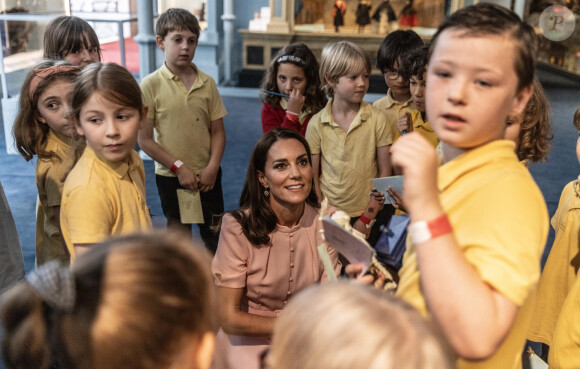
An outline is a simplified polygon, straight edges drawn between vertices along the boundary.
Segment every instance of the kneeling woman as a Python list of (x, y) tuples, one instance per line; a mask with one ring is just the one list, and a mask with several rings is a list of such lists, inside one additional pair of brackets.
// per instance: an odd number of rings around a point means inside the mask
[[(212, 270), (218, 290), (219, 313), (221, 328), (218, 334), (218, 346), (224, 345), (228, 349), (229, 368), (259, 368), (259, 354), (269, 346), (275, 320), (290, 298), (303, 288), (327, 279), (316, 247), (321, 243), (318, 202), (312, 183), (313, 176), (310, 150), (304, 138), (298, 132), (288, 129), (278, 128), (264, 134), (254, 147), (240, 201), (240, 209), (223, 215), (219, 244), (212, 266)], [(336, 252), (328, 249), (337, 274), (341, 271)]]

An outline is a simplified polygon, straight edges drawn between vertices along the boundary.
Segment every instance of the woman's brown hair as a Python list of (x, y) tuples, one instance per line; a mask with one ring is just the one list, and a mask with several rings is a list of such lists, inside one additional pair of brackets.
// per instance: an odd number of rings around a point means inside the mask
[[(255, 145), (250, 160), (243, 189), (239, 203), (239, 209), (229, 213), (240, 223), (244, 234), (252, 244), (257, 245), (267, 244), (270, 240), (269, 235), (275, 228), (277, 223), (277, 216), (271, 208), (269, 204), (269, 198), (264, 195), (264, 189), (261, 185), (259, 179), (258, 172), (264, 172), (266, 162), (268, 153), (272, 145), (279, 140), (294, 139), (300, 141), (306, 150), (309, 162), (311, 165), (311, 152), (308, 144), (304, 137), (300, 135), (297, 131), (285, 128), (277, 128), (264, 134)], [(318, 203), (318, 199), (313, 186), (305, 202), (313, 207), (319, 207)]]

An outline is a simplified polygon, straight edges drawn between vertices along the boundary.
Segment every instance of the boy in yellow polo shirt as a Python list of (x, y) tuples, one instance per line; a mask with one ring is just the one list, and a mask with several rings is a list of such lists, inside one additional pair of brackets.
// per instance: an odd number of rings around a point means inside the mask
[(406, 117), (405, 112), (416, 110), (410, 91), (407, 61), (407, 56), (410, 51), (423, 45), (423, 42), (416, 32), (410, 30), (397, 30), (390, 33), (384, 38), (379, 47), (377, 54), (377, 67), (384, 75), (385, 82), (388, 88), (387, 95), (373, 103), (374, 107), (385, 113), (387, 119), (387, 123), (392, 132), (394, 141), (396, 141), (402, 132), (397, 129), (399, 120), (406, 121)]
[(397, 122), (397, 131), (395, 135), (395, 140), (400, 136), (400, 132), (406, 131), (408, 133), (415, 131), (420, 133), (424, 137), (435, 147), (439, 144), (439, 140), (427, 119), (425, 111), (425, 99), (426, 71), (428, 60), (428, 55), (429, 45), (424, 45), (409, 52), (405, 59), (404, 63), (408, 68), (407, 73), (409, 77), (409, 86), (413, 102), (415, 108), (403, 113), (409, 117), (404, 120), (400, 118)]
[(482, 3), (456, 11), (441, 24), (433, 39), (427, 72), (426, 109), (429, 119), (443, 146), (443, 165), (438, 168), (438, 157), (434, 147), (421, 135), (415, 132), (402, 136), (392, 147), (393, 164), (401, 167), (405, 178), (404, 201), (411, 219), (407, 249), (400, 272), (400, 282), (397, 294), (437, 322), (458, 357), (458, 368), (521, 368), (521, 357), (532, 312), (536, 286), (540, 272), (540, 260), (548, 232), (547, 209), (541, 193), (527, 169), (519, 163), (512, 141), (503, 140), (507, 118), (522, 112), (531, 94), (535, 67), (535, 32), (511, 11), (498, 5)]
[[(324, 109), (312, 117), (306, 132), (306, 137), (311, 149), (315, 189), (319, 198), (326, 197), (329, 203), (349, 215), (353, 224), (360, 218), (371, 230), (368, 240), (371, 245), (375, 244), (381, 232), (378, 225), (387, 223), (394, 210), (390, 205), (384, 207), (377, 215), (375, 219), (378, 224), (373, 227), (374, 222), (364, 216), (363, 212), (369, 200), (369, 193), (373, 188), (371, 178), (389, 176), (391, 172), (389, 151), (392, 140), (392, 132), (388, 127), (384, 114), (363, 100), (364, 95), (368, 89), (371, 64), (368, 54), (356, 44), (345, 41), (327, 45), (323, 50), (320, 68), (323, 89), (331, 98)], [(377, 209), (369, 209), (370, 214)]]
[(224, 212), (220, 165), (225, 146), (225, 131), (222, 118), (226, 115), (226, 110), (212, 78), (199, 70), (192, 62), (200, 34), (198, 19), (185, 9), (170, 9), (159, 16), (156, 26), (156, 43), (164, 51), (166, 59), (164, 63), (159, 69), (143, 79), (141, 86), (145, 102), (149, 109), (145, 125), (139, 135), (139, 144), (143, 151), (155, 160), (156, 180), (163, 210), (169, 228), (173, 228), (192, 235), (191, 225), (181, 223), (177, 190), (183, 188), (193, 191), (200, 191), (201, 204), (205, 223), (199, 224), (200, 234), (207, 248), (215, 253), (219, 235), (211, 229), (213, 217)]

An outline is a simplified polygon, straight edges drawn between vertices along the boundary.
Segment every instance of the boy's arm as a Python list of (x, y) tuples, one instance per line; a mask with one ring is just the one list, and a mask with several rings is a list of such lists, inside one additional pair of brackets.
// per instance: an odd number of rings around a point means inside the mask
[(319, 177), (320, 169), (320, 154), (312, 154), (311, 156), (312, 160), (313, 180), (314, 184), (314, 188), (319, 200), (319, 202), (321, 202), (323, 198), (320, 187)]
[[(138, 141), (140, 148), (152, 158), (166, 167), (170, 169), (174, 162), (179, 159), (174, 157), (155, 141), (153, 133), (154, 129), (154, 121), (150, 118), (146, 118), (143, 128), (139, 130)], [(182, 165), (176, 172), (179, 182), (181, 186), (192, 191), (196, 191), (198, 188), (198, 179), (196, 174), (189, 168), (185, 165)]]
[(377, 147), (376, 151), (377, 159), (377, 163), (379, 172), (378, 176), (381, 177), (391, 176), (392, 174), (391, 160), (390, 153), (391, 145)]
[[(420, 272), (420, 283), (429, 312), (437, 321), (454, 350), (462, 357), (468, 359), (484, 359), (494, 354), (507, 335), (515, 319), (518, 306), (482, 280), (474, 268), (463, 255), (452, 232), (416, 245), (417, 261)], [(400, 138), (392, 147), (393, 164), (401, 167), (405, 177), (405, 191), (403, 195), (412, 223), (434, 220), (444, 214), (439, 199), (437, 184), (437, 156), (433, 147), (419, 133), (410, 133)]]
[(210, 128), (211, 132), (211, 139), (210, 158), (207, 166), (200, 171), (199, 186), (201, 191), (206, 192), (210, 190), (214, 187), (223, 154), (225, 149), (226, 139), (225, 129), (223, 122), (223, 117), (212, 121), (211, 122)]

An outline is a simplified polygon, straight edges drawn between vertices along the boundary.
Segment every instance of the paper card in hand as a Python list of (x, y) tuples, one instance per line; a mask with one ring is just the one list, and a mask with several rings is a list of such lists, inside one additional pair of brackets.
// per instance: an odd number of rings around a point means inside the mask
[(179, 205), (181, 222), (184, 224), (199, 224), (204, 223), (204, 219), (203, 214), (200, 196), (200, 192), (198, 191), (193, 192), (189, 190), (183, 189), (178, 189), (177, 193)]
[(391, 198), (387, 192), (387, 188), (391, 187), (397, 191), (402, 194), (403, 192), (403, 176), (388, 176), (390, 177), (375, 178), (371, 180), (374, 186), (379, 192), (383, 192), (385, 195), (385, 203), (388, 204), (395, 201)]
[(329, 217), (324, 217), (322, 222), (324, 230), (325, 241), (333, 248), (342, 255), (352, 264), (361, 264), (363, 268), (361, 275), (365, 274), (368, 270), (372, 257), (375, 253), (374, 249), (364, 240), (357, 237), (346, 230)]

